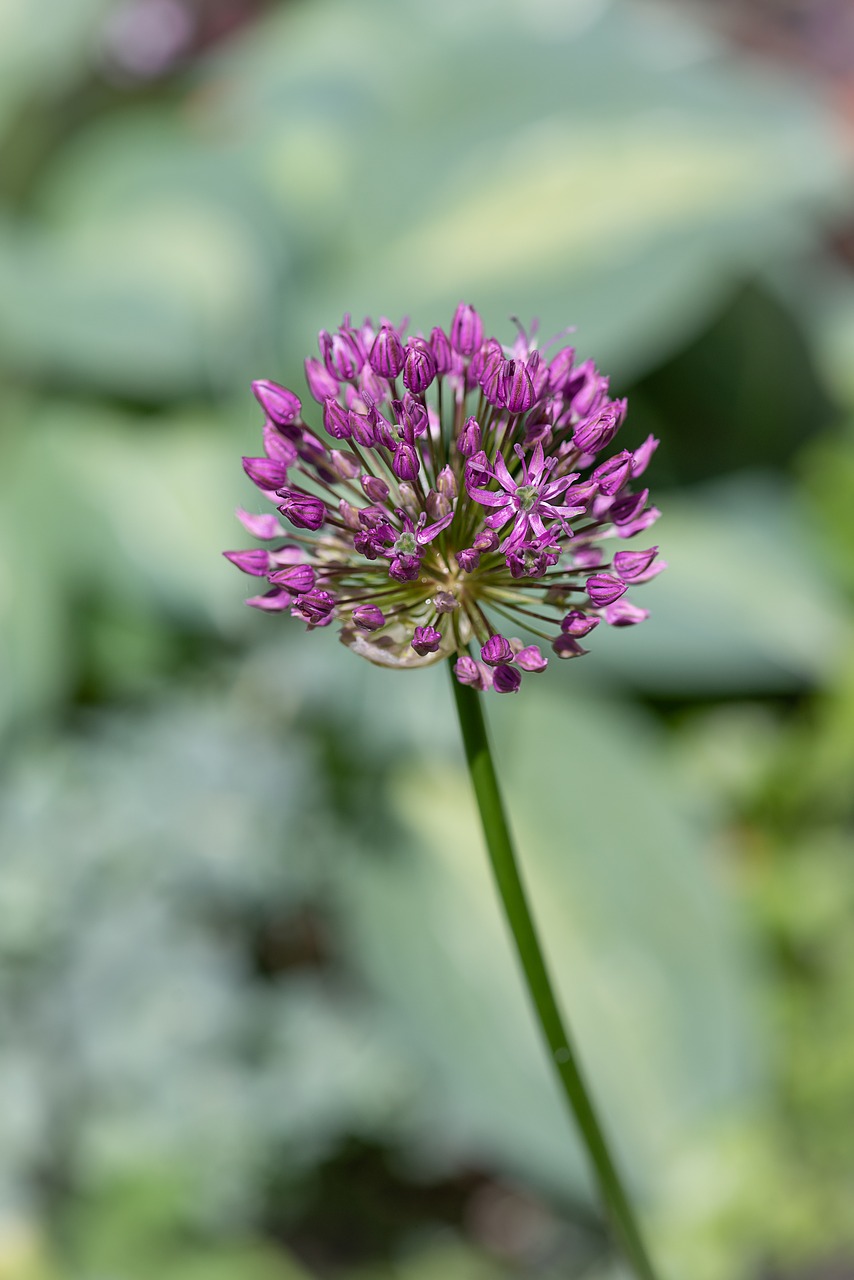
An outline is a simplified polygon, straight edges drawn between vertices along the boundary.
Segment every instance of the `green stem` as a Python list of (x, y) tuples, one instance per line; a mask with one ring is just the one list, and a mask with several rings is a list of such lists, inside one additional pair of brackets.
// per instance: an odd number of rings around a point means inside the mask
[(657, 1280), (628, 1199), (611, 1155), (574, 1049), (556, 1001), (519, 872), (493, 762), (480, 700), (482, 695), (470, 687), (461, 685), (452, 675), (452, 682), (468, 765), (494, 875), (531, 997), (561, 1087), (581, 1132), (608, 1214), (626, 1255), (640, 1280)]

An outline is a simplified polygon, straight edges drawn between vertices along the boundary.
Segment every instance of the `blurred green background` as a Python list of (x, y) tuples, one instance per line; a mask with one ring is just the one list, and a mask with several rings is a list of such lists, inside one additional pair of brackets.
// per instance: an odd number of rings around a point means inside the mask
[(854, 24), (846, 2), (648, 5), (636, 0), (57, 0), (0, 2), (0, 1280), (549, 1280), (621, 1276), (540, 1050), (503, 930), (470, 804), (444, 671), (380, 672), (292, 620), (255, 615), (219, 549), (243, 543), (232, 509), (254, 501), (238, 455), (255, 452), (260, 420), (247, 383), (270, 376), (303, 391), (301, 359), (345, 311), (445, 325), (461, 297), (478, 305), (499, 337), (536, 314), (546, 337), (568, 326), (630, 402), (628, 446), (652, 430), (663, 439), (652, 476), (668, 573), (648, 590), (652, 619), (639, 630), (597, 636), (588, 657), (488, 705), (521, 851), (560, 987), (665, 1276), (673, 1280), (850, 1280), (854, 1275), (854, 371)]

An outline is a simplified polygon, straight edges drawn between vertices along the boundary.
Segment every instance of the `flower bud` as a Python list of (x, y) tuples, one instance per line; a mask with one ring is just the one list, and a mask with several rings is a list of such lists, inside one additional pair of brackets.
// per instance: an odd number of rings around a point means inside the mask
[(360, 482), (364, 492), (371, 502), (381, 504), (385, 502), (389, 495), (389, 486), (381, 478), (371, 475), (361, 475)]
[(487, 553), (495, 551), (499, 544), (499, 537), (494, 531), (487, 529), (482, 529), (474, 539), (473, 548), (482, 553)]
[(571, 373), (575, 356), (575, 349), (570, 347), (560, 349), (548, 364), (548, 372), (549, 388), (552, 393), (560, 394), (563, 390)]
[(623, 580), (629, 582), (634, 581), (649, 568), (658, 552), (657, 546), (645, 551), (620, 551), (615, 554), (613, 560), (613, 567)]
[(500, 408), (505, 406), (504, 381), (504, 371), (505, 361), (500, 346), (486, 357), (479, 381), (484, 397), (493, 407)]
[(430, 344), (437, 367), (437, 374), (443, 376), (452, 370), (454, 361), (451, 345), (447, 336), (441, 328), (434, 326), (430, 336)]
[(457, 661), (454, 667), (455, 678), (462, 684), (467, 685), (482, 691), (492, 686), (492, 673), (489, 668), (477, 662), (468, 655), (462, 655)]
[(627, 589), (627, 584), (617, 577), (604, 573), (594, 575), (587, 579), (585, 586), (588, 595), (593, 604), (597, 606), (605, 606), (620, 598)]
[(591, 632), (595, 627), (599, 625), (600, 619), (589, 615), (580, 610), (575, 609), (568, 612), (561, 622), (561, 629), (564, 634), (577, 639), (582, 638)]
[(631, 474), (633, 455), (627, 451), (622, 451), (597, 467), (592, 474), (592, 479), (597, 483), (600, 493), (611, 496), (616, 495), (624, 485)]
[(399, 493), (401, 506), (416, 519), (420, 512), (420, 504), (418, 496), (411, 484), (405, 481), (401, 481), (399, 488)]
[(534, 394), (533, 385), (529, 374), (523, 362), (511, 359), (504, 364), (502, 372), (502, 390), (504, 405), (511, 414), (518, 414), (526, 412), (531, 408), (534, 402)]
[(632, 475), (636, 477), (642, 474), (646, 469), (660, 442), (651, 433), (639, 448), (635, 450), (632, 456)]
[(263, 594), (245, 599), (245, 603), (250, 606), (266, 612), (281, 612), (291, 604), (292, 597), (286, 590), (276, 587)]
[(267, 457), (291, 466), (295, 463), (299, 455), (298, 450), (293, 438), (294, 433), (299, 438), (299, 429), (292, 427), (283, 429), (292, 433), (287, 436), (268, 418), (263, 425), (263, 434), (264, 450)]
[(493, 687), (497, 693), (514, 693), (518, 691), (522, 678), (522, 672), (515, 667), (502, 663), (495, 667), (493, 674)]
[(572, 441), (573, 445), (583, 453), (595, 454), (611, 444), (619, 429), (621, 418), (613, 406), (608, 406), (599, 413), (578, 423), (575, 429)]
[(274, 572), (269, 575), (270, 582), (284, 587), (295, 594), (300, 594), (310, 591), (315, 585), (315, 571), (309, 564), (298, 564)]
[(404, 364), (404, 347), (397, 333), (389, 324), (383, 324), (372, 345), (369, 356), (370, 366), (374, 373), (389, 380), (396, 378), (400, 373)]
[(261, 489), (266, 492), (275, 492), (287, 483), (288, 465), (277, 459), (244, 457), (242, 461), (244, 470), (249, 478)]
[(431, 348), (427, 343), (419, 339), (410, 339), (407, 348), (404, 361), (403, 374), (404, 384), (410, 392), (417, 394), (422, 393), (430, 386), (437, 376), (437, 364)]
[(330, 450), (330, 457), (332, 466), (337, 476), (343, 479), (352, 479), (358, 474), (360, 467), (358, 459), (352, 453), (336, 450)]
[(305, 374), (310, 393), (317, 403), (322, 404), (330, 397), (338, 396), (339, 384), (337, 379), (330, 375), (322, 363), (315, 358), (310, 357), (305, 360)]
[(610, 509), (610, 517), (615, 525), (624, 525), (634, 521), (641, 515), (650, 492), (645, 489), (637, 494), (628, 494), (616, 499)]
[(461, 302), (457, 308), (452, 321), (450, 336), (450, 343), (454, 350), (463, 355), (470, 356), (480, 347), (483, 341), (483, 325), (482, 320), (477, 311), (471, 306)]
[(350, 430), (353, 439), (364, 448), (373, 448), (378, 442), (377, 429), (369, 416), (364, 415), (357, 412), (351, 411), (348, 416)]
[(385, 616), (377, 606), (370, 604), (364, 604), (356, 607), (353, 611), (352, 615), (355, 625), (361, 630), (372, 632), (385, 624)]
[(254, 537), (264, 540), (272, 540), (283, 535), (284, 530), (277, 518), (271, 514), (263, 514), (257, 515), (240, 508), (236, 508), (236, 515), (245, 529)]
[(449, 500), (435, 490), (431, 489), (427, 493), (425, 501), (425, 509), (428, 516), (431, 520), (438, 520), (447, 515), (452, 509)]
[(470, 416), (466, 421), (462, 431), (456, 441), (457, 450), (464, 458), (470, 458), (481, 450), (482, 440), (482, 434), (480, 426), (474, 417)]
[(649, 615), (649, 611), (638, 607), (626, 600), (621, 599), (606, 606), (605, 611), (605, 621), (612, 626), (621, 627), (635, 625), (647, 619)]
[(415, 479), (419, 472), (420, 462), (417, 451), (413, 446), (400, 442), (391, 461), (392, 472), (401, 480), (411, 481)]
[(322, 527), (325, 521), (326, 512), (325, 505), (321, 499), (305, 495), (288, 493), (286, 490), (283, 495), (285, 500), (278, 509), (295, 527), (316, 530)]
[(457, 487), (456, 478), (452, 469), (447, 465), (439, 471), (437, 478), (437, 487), (438, 491), (442, 496), (450, 501), (454, 499), (457, 495)]
[(389, 568), (389, 575), (399, 582), (412, 582), (418, 578), (421, 566), (420, 557), (416, 555), (398, 555), (391, 562)]
[(302, 616), (311, 626), (322, 626), (327, 624), (331, 619), (335, 604), (334, 598), (329, 592), (322, 590), (312, 590), (299, 597), (294, 606), (294, 612)]
[(223, 552), (224, 557), (234, 564), (243, 572), (253, 576), (266, 576), (270, 563), (269, 552), (261, 547), (249, 550), (241, 551), (227, 551)]
[(402, 401), (396, 400), (392, 402), (392, 407), (401, 437), (411, 444), (418, 438), (426, 434), (429, 422), (427, 410), (424, 405), (407, 391)]
[(351, 335), (340, 330), (333, 335), (324, 330), (319, 333), (319, 342), (321, 353), (327, 372), (340, 381), (352, 381), (360, 371), (365, 359)]
[(515, 657), (516, 664), (525, 671), (532, 672), (540, 672), (546, 669), (548, 661), (541, 653), (538, 645), (531, 645), (519, 650)]
[(490, 666), (495, 666), (501, 663), (507, 663), (513, 660), (513, 650), (508, 640), (498, 633), (494, 633), (481, 649), (481, 659)]
[(421, 656), (425, 656), (429, 653), (438, 652), (443, 636), (439, 630), (431, 626), (417, 626), (410, 646)]
[(253, 393), (268, 417), (278, 426), (290, 425), (299, 415), (301, 408), (301, 401), (294, 393), (274, 382), (266, 380), (256, 380), (251, 384)]
[(341, 440), (350, 438), (352, 434), (352, 427), (350, 423), (350, 413), (333, 397), (329, 397), (323, 403), (323, 420), (326, 431), (334, 438)]
[(568, 659), (587, 654), (589, 651), (583, 648), (572, 636), (565, 634), (561, 634), (552, 642), (552, 648), (555, 654), (561, 659)]
[(346, 500), (342, 498), (339, 502), (339, 512), (344, 523), (347, 527), (353, 530), (358, 530), (362, 527), (358, 509)]

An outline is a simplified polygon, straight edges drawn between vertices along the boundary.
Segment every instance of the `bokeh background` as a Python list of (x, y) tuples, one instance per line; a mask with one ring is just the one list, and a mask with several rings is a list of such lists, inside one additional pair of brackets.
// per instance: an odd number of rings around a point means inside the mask
[(696, 1280), (850, 1280), (854, 1275), (854, 617), (854, 12), (846, 0), (739, 0), (650, 5), (632, 0), (54, 0), (0, 0), (0, 1279), (5, 1280), (545, 1280), (617, 1277), (597, 1206), (542, 1057), (506, 941), (473, 816), (444, 671), (379, 672), (293, 620), (255, 615), (220, 548), (243, 544), (233, 507), (254, 502), (238, 456), (255, 452), (260, 422), (248, 381), (271, 376), (303, 392), (301, 359), (345, 311), (446, 324), (461, 297), (479, 306), (497, 335), (537, 314), (544, 337), (575, 324), (574, 341), (630, 400), (629, 447), (652, 430), (663, 440), (652, 475), (669, 572), (648, 589), (652, 620), (636, 630), (594, 636), (593, 653), (488, 704), (515, 827), (562, 995), (666, 1277)]

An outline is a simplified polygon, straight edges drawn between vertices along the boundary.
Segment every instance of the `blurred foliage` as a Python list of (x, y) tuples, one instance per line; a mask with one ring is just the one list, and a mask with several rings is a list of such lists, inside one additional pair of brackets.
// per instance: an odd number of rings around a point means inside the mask
[(675, 9), (617, 0), (248, 4), (240, 0), (65, 0), (47, 19), (30, 0), (0, 0), (0, 738), (0, 1280), (220, 1280), (558, 1279), (617, 1280), (598, 1211), (545, 1068), (493, 898), (466, 789), (442, 671), (398, 677), (366, 667), (325, 636), (240, 610), (241, 585), (217, 552), (241, 537), (230, 512), (250, 497), (236, 458), (255, 447), (249, 376), (300, 380), (312, 332), (349, 309), (434, 323), (470, 296), (497, 331), (537, 313), (546, 338), (569, 323), (631, 402), (630, 443), (656, 432), (661, 545), (671, 568), (651, 589), (652, 619), (641, 629), (595, 637), (594, 654), (490, 709), (510, 803), (551, 960), (616, 1140), (670, 1275), (702, 1280), (810, 1280), (854, 1274), (852, 849), (854, 469), (851, 274), (828, 246), (827, 225), (843, 211), (851, 180), (824, 108), (794, 80), (745, 60)]

